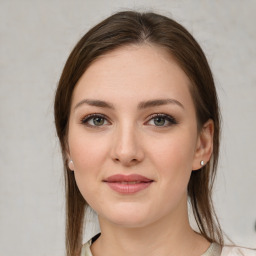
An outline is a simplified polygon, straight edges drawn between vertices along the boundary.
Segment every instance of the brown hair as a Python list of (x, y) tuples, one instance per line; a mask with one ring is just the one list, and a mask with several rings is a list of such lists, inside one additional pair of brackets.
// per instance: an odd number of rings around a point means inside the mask
[(153, 13), (142, 13), (130, 11), (125, 11), (114, 14), (94, 27), (85, 34), (72, 51), (66, 63), (59, 82), (55, 98), (55, 123), (63, 154), (66, 188), (66, 240), (67, 256), (79, 255), (81, 249), (85, 209), (87, 205), (85, 200), (80, 193), (75, 181), (74, 173), (69, 170), (66, 156), (67, 148), (66, 140), (67, 136), (72, 93), (78, 81), (90, 64), (98, 57), (108, 52), (124, 45), (149, 43), (165, 48), (174, 57), (191, 81), (191, 92), (194, 102), (197, 115), (199, 132), (202, 126), (208, 119), (212, 119), (214, 123), (213, 153), (210, 162), (208, 163), (198, 171), (192, 173), (188, 186), (188, 194), (196, 221), (201, 234), (210, 242), (214, 241), (223, 244), (223, 239), (222, 232), (213, 207), (211, 195), (216, 172), (219, 150), (219, 137), (220, 129), (219, 110), (217, 96), (212, 74), (205, 56), (201, 48), (189, 32), (182, 26), (173, 20), (164, 16)]

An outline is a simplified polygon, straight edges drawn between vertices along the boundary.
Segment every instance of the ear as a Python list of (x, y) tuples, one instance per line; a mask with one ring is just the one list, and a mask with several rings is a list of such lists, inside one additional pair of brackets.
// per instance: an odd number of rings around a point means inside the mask
[(213, 120), (209, 119), (203, 126), (199, 135), (197, 139), (197, 144), (192, 168), (193, 170), (197, 170), (202, 168), (201, 161), (203, 161), (204, 165), (210, 160), (212, 154), (213, 148), (214, 125), (214, 124)]
[(66, 159), (68, 166), (68, 168), (72, 171), (74, 171), (74, 164), (71, 157), (70, 156), (70, 155), (67, 151), (66, 154)]
[(66, 150), (65, 155), (66, 153), (66, 160), (64, 161), (67, 161), (68, 168), (72, 171), (74, 171), (74, 164), (70, 155), (70, 152), (69, 147), (67, 141), (65, 143)]

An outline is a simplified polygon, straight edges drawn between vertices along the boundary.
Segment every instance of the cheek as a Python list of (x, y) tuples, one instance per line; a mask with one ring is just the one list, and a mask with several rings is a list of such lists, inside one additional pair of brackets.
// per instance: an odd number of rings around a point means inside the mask
[(151, 153), (152, 157), (157, 165), (161, 165), (166, 172), (170, 172), (182, 170), (187, 170), (191, 171), (195, 152), (195, 145), (196, 141), (194, 136), (190, 133), (184, 133), (184, 132), (180, 135), (176, 133), (168, 137), (164, 138), (164, 140), (156, 140), (151, 146)]
[(83, 134), (79, 137), (79, 133), (71, 133), (69, 139), (69, 143), (70, 155), (74, 163), (75, 170), (74, 168), (75, 179), (78, 187), (81, 193), (89, 205), (94, 206), (94, 202), (99, 202), (100, 198), (98, 188), (96, 185), (98, 181), (101, 181), (102, 177), (102, 171), (105, 159), (106, 159), (108, 150), (107, 149), (107, 143), (103, 140), (98, 137)]
[(154, 162), (153, 163), (158, 171), (158, 179), (161, 185), (164, 189), (163, 192), (165, 197), (169, 198), (175, 205), (180, 198), (186, 192), (188, 183), (191, 175), (194, 156), (195, 142), (195, 138), (191, 132), (189, 133), (182, 132), (182, 136), (176, 133), (161, 141), (155, 141), (151, 147), (151, 158)]
[(70, 135), (69, 139), (69, 143), (70, 155), (74, 163), (76, 172), (83, 172), (85, 173), (90, 171), (90, 172), (98, 167), (106, 157), (107, 147), (107, 143), (103, 140), (96, 136), (87, 135), (81, 134), (83, 135), (79, 136), (79, 133), (75, 133), (75, 132)]
[(69, 139), (69, 143), (70, 155), (74, 163), (74, 172), (77, 185), (81, 193), (85, 199), (90, 205), (94, 205), (95, 198), (101, 198), (97, 195), (99, 194), (96, 184), (102, 180), (102, 170), (104, 167), (104, 162), (107, 156), (107, 143), (105, 139), (101, 137), (88, 134), (85, 135), (84, 132), (74, 132), (70, 134)]

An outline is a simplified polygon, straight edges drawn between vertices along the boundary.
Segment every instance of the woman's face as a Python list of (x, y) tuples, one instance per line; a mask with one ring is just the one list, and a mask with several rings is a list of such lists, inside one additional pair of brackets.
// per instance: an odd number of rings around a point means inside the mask
[(98, 213), (100, 220), (127, 227), (139, 227), (144, 226), (164, 218), (171, 218), (184, 215), (186, 211), (187, 187), (192, 169), (200, 169), (200, 160), (199, 152), (202, 145), (198, 135), (195, 109), (189, 89), (189, 79), (171, 56), (165, 50), (154, 46), (144, 45), (122, 47), (98, 58), (86, 71), (77, 84), (73, 93), (69, 124), (68, 141), (69, 149), (68, 156), (74, 163), (69, 165), (74, 171), (77, 184), (83, 196), (90, 206)]

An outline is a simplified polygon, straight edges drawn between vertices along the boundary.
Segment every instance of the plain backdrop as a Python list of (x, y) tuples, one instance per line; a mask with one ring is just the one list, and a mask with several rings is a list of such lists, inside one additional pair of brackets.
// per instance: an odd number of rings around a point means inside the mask
[[(221, 104), (223, 123), (221, 154), (214, 198), (219, 219), (224, 230), (234, 242), (242, 246), (256, 247), (256, 233), (255, 229), (256, 213), (256, 85), (256, 33), (255, 24), (256, 2), (252, 0), (195, 0), (191, 1), (171, 0), (153, 0), (131, 1), (113, 0), (109, 1), (99, 0), (88, 1), (84, 0), (43, 0), (0, 0), (0, 172), (0, 256), (55, 256), (64, 255), (64, 183), (60, 151), (54, 128), (53, 111), (53, 101), (55, 89), (65, 61), (76, 42), (90, 27), (116, 11), (131, 9), (143, 11), (155, 11), (173, 18), (185, 26), (200, 43), (206, 54), (213, 72)], [(90, 237), (94, 231), (94, 224), (92, 224), (85, 236)]]

